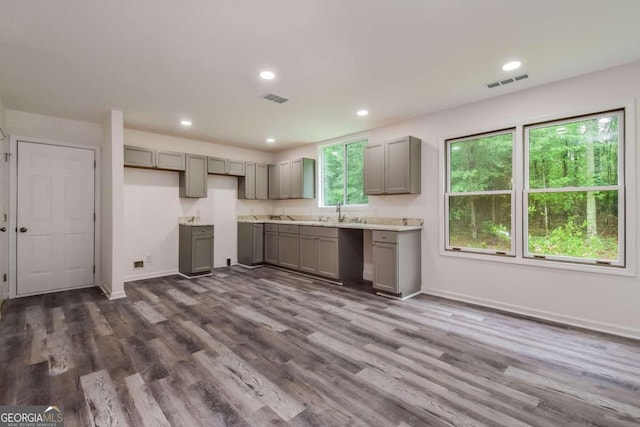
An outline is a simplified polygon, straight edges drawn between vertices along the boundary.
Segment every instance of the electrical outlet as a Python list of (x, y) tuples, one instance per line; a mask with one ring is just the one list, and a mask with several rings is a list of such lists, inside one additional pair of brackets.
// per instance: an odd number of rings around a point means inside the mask
[(144, 261), (140, 260), (141, 261), (135, 261), (133, 262), (134, 268), (143, 268), (144, 266)]

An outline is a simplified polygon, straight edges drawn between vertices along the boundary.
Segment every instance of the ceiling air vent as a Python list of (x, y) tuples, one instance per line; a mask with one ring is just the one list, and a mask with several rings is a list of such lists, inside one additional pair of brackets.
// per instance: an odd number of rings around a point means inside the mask
[(527, 73), (525, 74), (519, 75), (512, 78), (510, 78), (494, 82), (487, 84), (487, 88), (494, 88), (523, 80), (529, 78), (529, 74)]
[(272, 93), (268, 93), (268, 94), (263, 96), (264, 99), (275, 102), (281, 104), (285, 102), (289, 101), (289, 99), (285, 97)]

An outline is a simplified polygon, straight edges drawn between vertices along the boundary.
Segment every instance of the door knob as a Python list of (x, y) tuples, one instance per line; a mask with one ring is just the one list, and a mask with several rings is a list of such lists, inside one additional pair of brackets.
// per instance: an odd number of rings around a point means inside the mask
[(18, 230), (23, 233), (26, 232), (27, 232), (27, 228), (26, 227), (22, 227)]
[(0, 230), (2, 232), (6, 232), (6, 227), (1, 227)]

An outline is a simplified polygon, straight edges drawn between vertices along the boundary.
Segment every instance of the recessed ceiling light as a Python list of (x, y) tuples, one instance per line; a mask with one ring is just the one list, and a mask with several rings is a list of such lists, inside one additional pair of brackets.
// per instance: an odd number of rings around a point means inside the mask
[(184, 126), (191, 126), (192, 124), (192, 122), (188, 120), (181, 120), (180, 124)]
[(505, 64), (502, 68), (505, 71), (512, 71), (518, 69), (522, 65), (520, 61), (513, 61)]
[(359, 110), (357, 113), (358, 116), (367, 116), (369, 114), (367, 110)]
[(268, 143), (274, 143), (275, 141), (275, 139), (273, 138), (267, 138), (266, 141)]
[(260, 77), (265, 80), (271, 80), (275, 78), (275, 73), (274, 73), (271, 71), (263, 71), (260, 73)]

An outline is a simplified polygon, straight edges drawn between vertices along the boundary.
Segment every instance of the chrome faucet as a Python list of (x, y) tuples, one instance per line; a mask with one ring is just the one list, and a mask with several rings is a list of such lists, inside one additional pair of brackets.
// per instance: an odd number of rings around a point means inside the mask
[(342, 201), (338, 201), (337, 204), (336, 211), (338, 214), (338, 222), (343, 222), (346, 216), (341, 213), (341, 209)]

